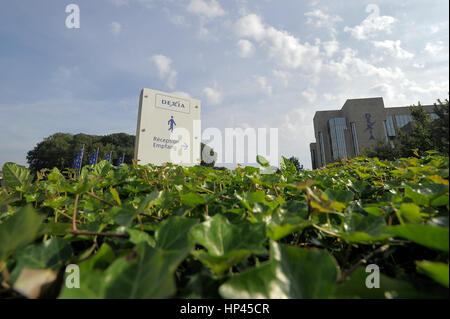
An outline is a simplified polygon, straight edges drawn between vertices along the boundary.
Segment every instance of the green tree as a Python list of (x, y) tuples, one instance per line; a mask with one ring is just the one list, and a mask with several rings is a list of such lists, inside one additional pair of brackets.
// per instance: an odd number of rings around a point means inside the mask
[(303, 170), (303, 165), (300, 164), (300, 162), (297, 157), (292, 156), (292, 157), (289, 158), (289, 161), (294, 164), (294, 165), (296, 168), (297, 172), (299, 172)]
[(417, 106), (413, 105), (410, 108), (412, 118), (412, 122), (405, 126), (398, 132), (397, 137), (394, 141), (394, 149), (391, 145), (379, 140), (373, 148), (363, 150), (363, 155), (369, 157), (376, 157), (387, 160), (392, 160), (402, 157), (411, 157), (417, 154), (421, 156), (431, 150), (436, 151), (448, 157), (449, 152), (449, 102), (447, 98), (444, 102), (437, 100), (438, 104), (434, 103), (434, 112), (438, 118), (431, 118), (419, 102)]
[(123, 133), (118, 133), (105, 136), (88, 135), (80, 133), (75, 135), (64, 133), (55, 133), (37, 144), (34, 149), (28, 152), (27, 156), (27, 160), (30, 169), (33, 174), (44, 168), (51, 168), (56, 167), (61, 170), (72, 167), (73, 161), (77, 152), (85, 145), (83, 161), (83, 165), (87, 165), (89, 156), (99, 148), (99, 160), (105, 159), (107, 154), (112, 151), (112, 160), (114, 164), (120, 156), (125, 155), (125, 163), (130, 163), (134, 155), (134, 148), (135, 136)]

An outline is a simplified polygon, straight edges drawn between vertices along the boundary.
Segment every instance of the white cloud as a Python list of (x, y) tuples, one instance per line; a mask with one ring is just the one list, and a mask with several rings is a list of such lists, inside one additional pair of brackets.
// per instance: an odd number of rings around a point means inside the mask
[(324, 42), (323, 45), (325, 51), (328, 57), (332, 57), (339, 49), (339, 42), (335, 40), (331, 40), (331, 41)]
[(112, 34), (116, 36), (120, 34), (122, 30), (122, 25), (120, 23), (116, 22), (112, 22), (110, 25), (110, 30)]
[(307, 19), (306, 23), (315, 25), (317, 27), (323, 27), (328, 29), (334, 34), (336, 33), (335, 24), (342, 21), (341, 17), (337, 15), (332, 15), (325, 13), (319, 9), (315, 9), (315, 10), (308, 12), (304, 14), (307, 18)]
[(404, 79), (405, 75), (399, 67), (392, 68), (390, 67), (377, 67), (362, 59), (357, 57), (357, 51), (347, 48), (342, 51), (343, 52), (343, 56), (340, 61), (330, 61), (327, 65), (328, 70), (334, 73), (341, 78), (350, 79), (355, 76), (363, 76), (370, 77), (375, 76), (385, 81)]
[(245, 37), (249, 37), (253, 38), (257, 41), (261, 41), (266, 35), (266, 30), (264, 25), (259, 16), (255, 14), (250, 14), (243, 17), (237, 21), (236, 26), (236, 31), (240, 36)]
[(292, 69), (301, 68), (311, 70), (318, 72), (321, 66), (321, 61), (319, 58), (319, 50), (318, 46), (311, 45), (308, 43), (301, 44), (300, 40), (286, 31), (278, 30), (271, 26), (265, 26), (260, 17), (255, 14), (250, 14), (238, 20), (235, 26), (235, 30), (239, 36), (252, 38), (256, 41), (267, 47), (269, 56), (281, 66), (287, 68)]
[(274, 70), (273, 71), (273, 75), (281, 81), (285, 87), (287, 87), (289, 83), (290, 75), (288, 72), (281, 70), (276, 69)]
[(172, 60), (169, 58), (163, 55), (154, 55), (151, 59), (154, 64), (158, 70), (160, 78), (166, 81), (166, 85), (171, 89), (175, 88), (177, 73), (176, 71), (172, 69)]
[(399, 40), (394, 41), (390, 40), (387, 40), (383, 41), (372, 41), (373, 45), (378, 48), (384, 49), (387, 53), (397, 58), (402, 59), (409, 59), (415, 56), (414, 55), (414, 54), (405, 50), (401, 47), (401, 41)]
[(216, 0), (209, 0), (211, 1), (203, 0), (191, 0), (188, 6), (187, 7), (187, 11), (191, 12), (192, 13), (200, 15), (210, 19), (222, 16), (226, 14), (225, 10), (221, 7), (220, 3)]
[(433, 43), (431, 42), (427, 42), (424, 50), (430, 54), (434, 56), (438, 56), (444, 49), (444, 45), (443, 41), (438, 41)]
[(203, 93), (206, 98), (208, 103), (211, 105), (216, 105), (221, 103), (223, 98), (222, 95), (222, 93), (216, 88), (206, 87), (203, 89)]
[(366, 7), (366, 12), (372, 12), (367, 18), (362, 21), (360, 25), (352, 27), (345, 26), (344, 29), (345, 32), (349, 32), (354, 38), (361, 40), (366, 39), (375, 35), (381, 32), (387, 33), (391, 33), (393, 25), (397, 20), (391, 16), (380, 16), (378, 6), (371, 4)]
[(269, 85), (267, 81), (267, 78), (263, 76), (255, 76), (255, 79), (259, 86), (265, 94), (270, 95), (272, 94), (272, 86)]
[(238, 48), (238, 53), (240, 57), (245, 58), (251, 57), (253, 55), (255, 48), (254, 50), (254, 45), (249, 41), (244, 39), (240, 39), (237, 44)]
[(418, 69), (422, 69), (426, 66), (422, 63), (415, 63), (414, 62), (413, 67)]
[(311, 103), (315, 101), (317, 97), (316, 91), (314, 89), (310, 88), (308, 88), (308, 89), (302, 92), (301, 94)]

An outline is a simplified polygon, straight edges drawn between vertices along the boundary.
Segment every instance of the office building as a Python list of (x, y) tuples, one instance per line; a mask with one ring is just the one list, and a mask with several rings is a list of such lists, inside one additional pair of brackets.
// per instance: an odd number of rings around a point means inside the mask
[[(319, 168), (342, 159), (349, 159), (359, 156), (364, 148), (369, 148), (374, 147), (378, 140), (382, 140), (394, 146), (393, 142), (399, 131), (412, 121), (409, 106), (401, 107), (393, 107), (385, 108), (382, 96), (376, 98), (348, 99), (340, 110), (320, 111), (316, 112), (313, 120), (316, 142), (310, 144), (310, 148), (312, 164), (313, 169)], [(423, 107), (433, 117), (437, 115), (433, 113), (434, 105), (427, 105)]]

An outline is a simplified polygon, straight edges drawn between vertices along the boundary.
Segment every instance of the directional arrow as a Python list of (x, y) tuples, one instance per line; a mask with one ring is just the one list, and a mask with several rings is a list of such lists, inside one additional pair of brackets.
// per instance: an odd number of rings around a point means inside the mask
[(182, 146), (184, 150), (187, 150), (188, 148), (188, 146), (185, 142)]

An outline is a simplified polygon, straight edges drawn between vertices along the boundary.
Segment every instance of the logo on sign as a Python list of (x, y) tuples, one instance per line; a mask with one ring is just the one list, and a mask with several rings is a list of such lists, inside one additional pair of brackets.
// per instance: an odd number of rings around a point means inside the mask
[(189, 100), (182, 99), (178, 98), (175, 98), (168, 96), (156, 94), (156, 100), (155, 107), (160, 108), (172, 111), (186, 113), (186, 114), (190, 114), (190, 104)]

